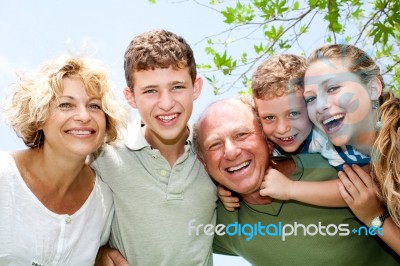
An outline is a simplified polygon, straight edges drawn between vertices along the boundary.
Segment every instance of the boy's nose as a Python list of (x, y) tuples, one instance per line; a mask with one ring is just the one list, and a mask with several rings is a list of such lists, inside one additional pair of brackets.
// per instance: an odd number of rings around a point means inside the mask
[(277, 132), (280, 134), (284, 134), (291, 130), (291, 126), (290, 121), (279, 121), (277, 127)]
[(174, 107), (175, 102), (172, 96), (169, 92), (166, 92), (162, 93), (159, 100), (159, 104), (158, 104), (160, 108), (167, 111), (171, 109), (172, 109), (173, 105)]

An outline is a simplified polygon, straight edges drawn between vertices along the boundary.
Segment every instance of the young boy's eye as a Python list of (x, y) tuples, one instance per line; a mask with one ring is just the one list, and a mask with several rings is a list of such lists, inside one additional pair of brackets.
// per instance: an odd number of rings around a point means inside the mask
[(158, 92), (154, 89), (147, 89), (142, 92), (145, 94), (152, 94)]
[(177, 85), (172, 88), (175, 90), (184, 89), (185, 87), (181, 85)]
[(275, 117), (273, 116), (266, 116), (265, 115), (264, 120), (269, 121), (271, 121), (275, 119)]
[(296, 111), (291, 112), (289, 114), (289, 118), (295, 118), (299, 116), (300, 114), (300, 112)]

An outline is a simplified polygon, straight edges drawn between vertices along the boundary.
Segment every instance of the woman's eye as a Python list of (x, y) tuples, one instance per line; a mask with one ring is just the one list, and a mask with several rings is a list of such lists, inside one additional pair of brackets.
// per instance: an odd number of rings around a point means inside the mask
[(65, 109), (71, 108), (73, 106), (69, 103), (60, 103), (58, 106), (58, 108)]
[(335, 91), (341, 87), (338, 85), (334, 85), (336, 86), (330, 86), (327, 90), (328, 93), (334, 92)]
[(309, 97), (305, 98), (306, 105), (307, 104), (311, 103), (317, 98), (315, 96), (311, 96), (313, 97)]
[(91, 109), (98, 110), (102, 110), (101, 106), (98, 104), (90, 104), (89, 107)]

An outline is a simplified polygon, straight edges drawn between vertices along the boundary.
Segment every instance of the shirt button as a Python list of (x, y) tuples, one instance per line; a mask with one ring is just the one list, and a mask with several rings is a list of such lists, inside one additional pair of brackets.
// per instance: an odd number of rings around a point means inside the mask
[(160, 172), (162, 176), (164, 176), (168, 173), (167, 172), (166, 170), (161, 170), (161, 172)]
[(152, 158), (155, 159), (158, 157), (155, 155), (151, 155)]
[(72, 220), (73, 219), (69, 216), (68, 215), (65, 219), (65, 221), (68, 225)]

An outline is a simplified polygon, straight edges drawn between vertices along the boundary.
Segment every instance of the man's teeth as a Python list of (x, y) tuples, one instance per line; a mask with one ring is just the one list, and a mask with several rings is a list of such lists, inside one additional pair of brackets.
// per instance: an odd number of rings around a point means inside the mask
[(247, 161), (237, 166), (228, 168), (227, 170), (230, 172), (233, 172), (245, 167), (249, 165), (250, 163), (250, 161)]
[(81, 135), (90, 135), (91, 133), (91, 131), (83, 130), (71, 130), (67, 132), (68, 134)]
[(343, 114), (339, 114), (337, 115), (336, 115), (327, 119), (322, 122), (324, 125), (325, 125), (333, 121), (338, 120), (344, 117), (344, 116)]
[(162, 116), (158, 116), (159, 119), (165, 121), (169, 121), (177, 117), (179, 115), (177, 114), (173, 114), (175, 115)]

